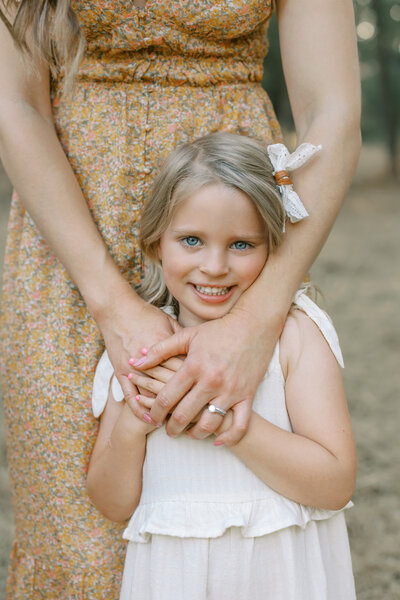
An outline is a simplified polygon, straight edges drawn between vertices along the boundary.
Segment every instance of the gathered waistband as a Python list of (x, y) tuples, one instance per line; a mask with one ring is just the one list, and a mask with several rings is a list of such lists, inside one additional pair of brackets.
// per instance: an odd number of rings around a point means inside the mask
[(119, 55), (100, 54), (87, 56), (84, 60), (78, 74), (78, 80), (86, 80), (129, 83), (136, 81), (155, 83), (162, 85), (197, 85), (202, 87), (215, 85), (219, 83), (238, 83), (261, 82), (263, 73), (263, 61), (259, 58), (241, 60), (237, 58), (205, 57), (188, 57), (170, 54), (166, 55), (148, 51), (139, 53), (135, 52), (130, 53), (124, 52)]

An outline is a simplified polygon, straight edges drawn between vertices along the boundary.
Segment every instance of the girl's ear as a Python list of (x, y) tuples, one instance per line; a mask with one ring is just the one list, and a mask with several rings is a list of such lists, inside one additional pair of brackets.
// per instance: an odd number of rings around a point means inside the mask
[(161, 257), (161, 250), (160, 241), (157, 246), (157, 256), (160, 262), (160, 264), (162, 264)]

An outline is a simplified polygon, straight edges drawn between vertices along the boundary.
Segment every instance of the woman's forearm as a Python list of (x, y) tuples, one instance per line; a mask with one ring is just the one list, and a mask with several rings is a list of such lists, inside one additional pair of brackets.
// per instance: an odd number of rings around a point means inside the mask
[(294, 225), (288, 224), (284, 242), (268, 260), (262, 274), (251, 288), (244, 294), (238, 307), (246, 310), (251, 321), (253, 314), (256, 322), (261, 324), (275, 315), (281, 318), (289, 307), (295, 291), (322, 248), (339, 211), (353, 176), (358, 159), (361, 145), (360, 126), (360, 82), (353, 6), (351, 0), (338, 1), (334, 0), (276, 0), (282, 61), (297, 135), (297, 145), (306, 142), (322, 145), (322, 149), (310, 163), (303, 167), (293, 175), (294, 187), (309, 212), (309, 217)]
[(343, 507), (350, 499), (354, 490), (355, 474), (355, 468), (351, 461), (342, 460), (324, 447), (310, 439), (282, 429), (272, 424), (253, 411), (248, 431), (241, 441), (229, 449), (240, 459), (264, 482), (278, 492), (290, 499), (303, 504), (331, 510), (337, 510)]
[(304, 128), (300, 142), (306, 141), (322, 145), (322, 149), (309, 165), (304, 166), (293, 178), (295, 189), (309, 212), (309, 217), (294, 225), (287, 223), (284, 242), (269, 258), (261, 274), (254, 284), (244, 293), (233, 310), (241, 310), (246, 311), (250, 319), (268, 328), (268, 321), (275, 317), (283, 323), (295, 292), (319, 253), (337, 216), (354, 173), (360, 150), (360, 133), (357, 119), (345, 123), (342, 116), (337, 114), (336, 119), (327, 113), (311, 120), (308, 128)]
[(68, 271), (80, 290), (90, 310), (94, 313), (107, 305), (113, 292), (117, 296), (125, 288), (124, 281), (107, 250), (90, 213), (76, 178), (59, 142), (52, 122), (47, 116), (22, 99), (15, 102), (3, 100), (1, 104), (0, 129), (0, 154), (7, 172), (24, 206), (36, 224), (44, 238)]

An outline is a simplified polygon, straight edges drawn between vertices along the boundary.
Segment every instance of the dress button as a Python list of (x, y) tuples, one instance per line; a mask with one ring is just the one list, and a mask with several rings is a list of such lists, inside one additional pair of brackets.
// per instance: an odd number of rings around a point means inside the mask
[(152, 130), (152, 126), (150, 124), (146, 124), (144, 128), (146, 132), (148, 132)]

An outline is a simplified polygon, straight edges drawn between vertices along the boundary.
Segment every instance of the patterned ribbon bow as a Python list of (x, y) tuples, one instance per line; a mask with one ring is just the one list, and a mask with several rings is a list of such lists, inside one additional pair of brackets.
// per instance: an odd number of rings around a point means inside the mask
[[(310, 143), (302, 143), (291, 155), (284, 144), (279, 143), (267, 146), (267, 152), (274, 170), (273, 173), (282, 198), (282, 203), (286, 214), (292, 223), (296, 223), (309, 215), (301, 200), (293, 188), (293, 184), (289, 176), (289, 171), (293, 171), (308, 162), (315, 154), (321, 150), (322, 146), (315, 146)], [(285, 232), (285, 224), (283, 230)]]

